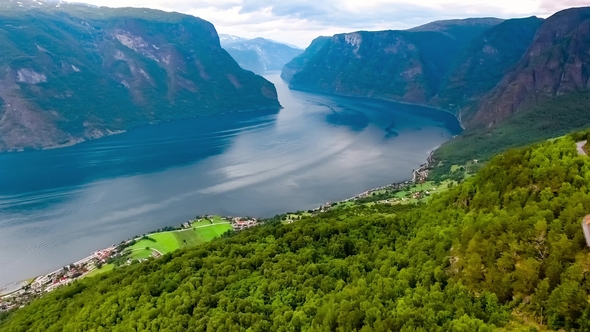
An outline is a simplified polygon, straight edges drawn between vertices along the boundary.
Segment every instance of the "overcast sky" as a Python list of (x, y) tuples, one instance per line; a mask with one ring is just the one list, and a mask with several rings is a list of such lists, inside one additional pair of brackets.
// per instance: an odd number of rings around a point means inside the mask
[(227, 33), (249, 38), (262, 37), (286, 42), (305, 48), (316, 36), (363, 30), (405, 29), (436, 20), (473, 17), (491, 17), (508, 18), (533, 16), (547, 17), (559, 10), (571, 7), (590, 6), (590, 0), (77, 0), (96, 5), (115, 7), (144, 7), (186, 13), (208, 20), (215, 25), (219, 33)]

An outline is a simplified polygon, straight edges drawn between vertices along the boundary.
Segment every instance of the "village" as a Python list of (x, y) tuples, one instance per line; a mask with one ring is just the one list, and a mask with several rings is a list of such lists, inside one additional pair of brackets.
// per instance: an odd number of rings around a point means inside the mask
[[(79, 279), (95, 275), (113, 269), (106, 266), (122, 266), (144, 261), (150, 258), (157, 259), (166, 253), (164, 249), (149, 248), (149, 255), (135, 256), (138, 251), (135, 247), (142, 245), (141, 241), (150, 241), (154, 237), (165, 234), (178, 234), (222, 226), (232, 226), (212, 234), (216, 235), (227, 230), (239, 231), (260, 225), (256, 218), (244, 217), (225, 217), (208, 215), (185, 222), (178, 227), (168, 227), (146, 235), (138, 236), (107, 248), (95, 251), (89, 256), (47, 274), (25, 281), (12, 284), (0, 290), (0, 311), (7, 311), (21, 307), (25, 305), (34, 299)], [(204, 242), (217, 236), (205, 237)], [(178, 248), (183, 247), (179, 242)]]

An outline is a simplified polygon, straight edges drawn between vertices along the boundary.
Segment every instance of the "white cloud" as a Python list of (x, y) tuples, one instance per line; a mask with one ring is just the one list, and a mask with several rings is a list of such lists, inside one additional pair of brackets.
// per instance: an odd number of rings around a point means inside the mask
[(360, 30), (404, 29), (430, 22), (435, 20), (474, 17), (497, 17), (504, 18), (535, 16), (546, 17), (559, 10), (574, 6), (590, 5), (590, 0), (441, 0), (276, 0), (95, 0), (81, 0), (92, 4), (113, 7), (145, 7), (170, 11), (176, 11), (200, 17), (213, 23), (219, 32), (233, 34), (245, 37), (263, 37), (283, 41), (303, 47), (307, 46), (312, 39), (318, 36)]

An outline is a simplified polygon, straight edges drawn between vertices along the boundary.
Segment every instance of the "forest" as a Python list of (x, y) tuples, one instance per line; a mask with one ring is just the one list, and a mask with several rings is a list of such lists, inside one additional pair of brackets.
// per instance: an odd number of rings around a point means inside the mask
[(510, 150), (493, 158), (473, 177), (424, 203), (412, 205), (376, 205), (338, 209), (286, 225), (271, 219), (263, 226), (232, 234), (194, 248), (186, 249), (80, 281), (51, 293), (18, 310), (0, 318), (0, 331), (481, 331), (504, 330), (530, 331), (557, 330), (590, 331), (590, 253), (585, 243), (580, 220), (590, 212), (590, 159), (577, 153), (575, 142), (590, 136), (589, 131), (519, 149)]

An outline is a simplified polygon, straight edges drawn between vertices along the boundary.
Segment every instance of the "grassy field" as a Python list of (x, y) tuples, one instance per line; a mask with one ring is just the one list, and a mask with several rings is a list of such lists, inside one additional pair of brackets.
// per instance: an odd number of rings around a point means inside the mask
[(90, 277), (103, 273), (113, 270), (115, 266), (113, 265), (115, 264), (105, 264), (107, 265), (103, 265), (100, 269), (96, 269), (84, 276), (86, 277)]
[(202, 219), (199, 221), (195, 221), (192, 225), (193, 228), (211, 225), (214, 224), (221, 224), (230, 222), (224, 219), (223, 220), (221, 216), (212, 216), (212, 218), (210, 219)]
[[(182, 247), (191, 246), (195, 246), (205, 242), (207, 242), (197, 233), (198, 229), (188, 229), (186, 230), (173, 233), (177, 240), (181, 248)], [(210, 226), (208, 227), (204, 227), (204, 229), (210, 228), (216, 226)]]
[(207, 220), (195, 223), (199, 226), (195, 228), (178, 231), (163, 232), (149, 235), (147, 239), (142, 239), (127, 249), (131, 252), (131, 258), (136, 259), (147, 258), (151, 255), (152, 250), (156, 250), (163, 254), (165, 254), (184, 247), (195, 246), (213, 239), (220, 236), (227, 231), (232, 229), (231, 225), (226, 221), (220, 219), (215, 220), (213, 224)]
[(220, 236), (227, 231), (232, 229), (231, 225), (229, 223), (226, 223), (222, 224), (218, 224), (212, 225), (208, 227), (205, 227), (194, 229), (195, 233), (204, 241), (208, 241), (212, 240), (212, 239)]
[(163, 232), (149, 235), (149, 239), (143, 239), (128, 248), (133, 251), (140, 249), (144, 249), (147, 247), (157, 250), (163, 254), (173, 251), (180, 248), (179, 242), (173, 232)]
[(131, 252), (129, 256), (132, 259), (146, 259), (152, 256), (152, 254), (154, 251), (150, 246), (150, 249), (142, 248), (144, 249), (136, 249), (132, 251)]
[[(155, 249), (162, 254), (171, 252), (180, 248), (196, 246), (220, 236), (226, 232), (232, 229), (231, 225), (228, 221), (216, 216), (210, 220), (206, 219), (193, 223), (193, 228), (177, 231), (172, 231), (150, 234), (147, 239), (140, 239), (134, 244), (126, 249), (128, 256), (124, 256), (125, 261), (128, 258), (135, 260), (146, 259), (152, 256)], [(90, 277), (113, 270), (116, 264), (106, 264), (100, 269), (95, 270), (87, 274), (86, 277)]]

